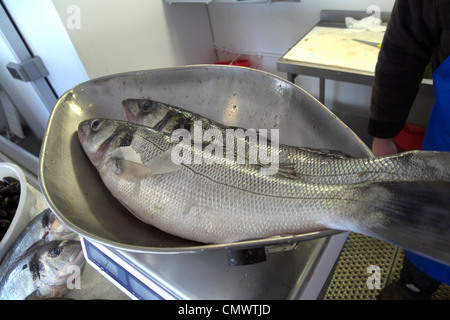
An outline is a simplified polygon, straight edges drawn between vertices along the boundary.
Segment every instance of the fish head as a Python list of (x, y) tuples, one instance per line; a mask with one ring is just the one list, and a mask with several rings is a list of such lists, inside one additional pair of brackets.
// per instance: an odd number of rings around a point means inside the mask
[(133, 138), (133, 135), (136, 129), (131, 123), (107, 119), (91, 119), (80, 122), (78, 129), (78, 138), (86, 154), (94, 165), (97, 167), (109, 159), (107, 155), (118, 148), (124, 146), (129, 146)]
[(61, 240), (66, 239), (73, 238), (77, 235), (57, 218), (55, 214), (49, 209), (46, 209), (42, 217), (41, 222), (42, 228), (44, 232), (42, 239), (46, 241), (51, 241), (60, 239)]
[(83, 270), (86, 262), (83, 253), (80, 241), (70, 240), (58, 240), (43, 243), (30, 260), (30, 269), (34, 279), (40, 282), (40, 287), (42, 288), (39, 292), (40, 297), (54, 296), (58, 296), (60, 292), (64, 292), (68, 288), (67, 283), (72, 280), (70, 276), (80, 276)]
[(51, 241), (60, 239), (64, 239), (75, 238), (76, 234), (69, 228), (57, 218), (55, 217), (54, 221), (52, 223), (47, 237), (47, 241)]
[(62, 222), (54, 215), (53, 219), (52, 220), (49, 225), (49, 229), (47, 237), (47, 241), (60, 240), (72, 238), (76, 238), (76, 234)]
[(166, 105), (157, 101), (152, 100), (148, 99), (127, 99), (122, 101), (123, 111), (127, 120), (136, 123), (144, 125), (151, 127), (155, 127), (167, 114), (170, 110)]
[(190, 131), (193, 124), (191, 119), (179, 109), (175, 107), (150, 99), (127, 99), (122, 102), (124, 115), (128, 121), (153, 128), (154, 129), (161, 132), (171, 133), (175, 130), (181, 128)]

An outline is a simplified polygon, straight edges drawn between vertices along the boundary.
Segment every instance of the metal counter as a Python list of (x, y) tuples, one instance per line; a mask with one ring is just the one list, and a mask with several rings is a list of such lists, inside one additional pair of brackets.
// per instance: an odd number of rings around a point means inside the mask
[(346, 240), (348, 232), (333, 236), (321, 238), (283, 246), (266, 247), (266, 261), (250, 265), (230, 266), (228, 252), (223, 250), (182, 254), (145, 254), (122, 251), (83, 239), (83, 250), (88, 261), (92, 266), (133, 299), (222, 299), (226, 300), (305, 299), (317, 299)]

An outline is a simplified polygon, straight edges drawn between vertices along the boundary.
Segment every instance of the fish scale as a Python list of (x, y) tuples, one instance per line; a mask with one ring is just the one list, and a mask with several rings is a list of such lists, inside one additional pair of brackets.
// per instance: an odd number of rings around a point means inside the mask
[[(258, 164), (239, 164), (228, 162), (209, 164), (190, 164), (174, 165), (167, 156), (176, 145), (169, 135), (148, 127), (117, 120), (96, 119), (83, 121), (79, 126), (78, 135), (83, 149), (97, 169), (104, 184), (117, 199), (136, 217), (168, 233), (187, 239), (207, 243), (227, 243), (282, 235), (299, 234), (326, 229), (353, 231), (381, 239), (450, 264), (450, 253), (447, 246), (450, 241), (450, 195), (449, 167), (441, 164), (448, 164), (450, 154), (422, 152), (372, 161), (370, 165), (378, 174), (373, 180), (361, 179), (358, 184), (354, 179), (355, 172), (367, 170), (358, 163), (368, 163), (366, 159), (357, 161), (335, 152), (298, 148), (298, 158), (304, 158), (303, 163), (325, 163), (330, 164), (326, 171), (335, 180), (320, 179), (322, 170), (306, 166), (313, 179), (304, 179), (283, 174), (263, 175)], [(130, 148), (141, 157), (142, 163), (136, 163), (116, 154), (116, 149)], [(392, 168), (407, 167), (418, 163), (423, 165), (418, 169), (401, 171), (396, 174), (401, 179), (390, 179)], [(423, 174), (436, 169), (441, 176), (427, 176), (428, 182), (422, 179)], [(191, 147), (191, 151), (202, 153), (202, 149)], [(296, 149), (290, 146), (291, 153)]]

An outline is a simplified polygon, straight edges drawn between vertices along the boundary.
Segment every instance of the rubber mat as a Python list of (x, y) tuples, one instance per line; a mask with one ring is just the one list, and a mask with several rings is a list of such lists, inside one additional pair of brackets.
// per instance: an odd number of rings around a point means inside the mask
[[(402, 249), (377, 239), (354, 233), (350, 233), (335, 267), (323, 298), (325, 300), (375, 300), (381, 289), (392, 282), (399, 279), (403, 259), (404, 255)], [(434, 300), (450, 300), (450, 287), (445, 285), (441, 285), (431, 298)]]

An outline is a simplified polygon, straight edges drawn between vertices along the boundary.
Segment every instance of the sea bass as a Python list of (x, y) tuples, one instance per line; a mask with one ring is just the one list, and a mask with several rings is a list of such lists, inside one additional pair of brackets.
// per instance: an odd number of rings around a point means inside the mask
[(70, 230), (67, 226), (60, 222), (59, 220), (50, 209), (45, 209), (31, 220), (17, 238), (15, 242), (11, 246), (3, 258), (0, 265), (0, 276), (18, 259), (22, 256), (22, 254), (36, 242), (41, 240), (46, 241), (70, 239), (74, 239), (78, 236)]
[[(81, 122), (78, 129), (79, 140), (87, 156), (96, 168), (103, 182), (113, 195), (136, 217), (166, 232), (183, 238), (206, 243), (226, 243), (274, 236), (299, 234), (326, 229), (347, 230), (375, 237), (429, 257), (450, 264), (450, 198), (450, 181), (382, 181), (353, 184), (317, 184), (289, 178), (282, 175), (262, 175), (256, 164), (237, 164), (231, 161), (221, 161), (199, 164), (176, 164), (171, 161), (171, 151), (178, 144), (172, 141), (171, 136), (148, 127), (122, 121), (103, 119), (92, 119)], [(128, 158), (118, 151), (127, 147), (139, 156), (139, 161)], [(202, 149), (192, 148), (191, 153), (203, 153)]]
[(26, 251), (20, 259), (15, 261), (5, 273), (1, 275), (0, 286), (0, 300), (22, 300), (34, 292), (37, 297), (42, 299), (61, 296), (69, 289), (67, 285), (70, 276), (74, 275), (74, 266), (76, 266), (81, 272), (85, 264), (85, 259), (83, 255), (81, 245), (79, 241), (71, 240), (60, 240), (47, 242), (43, 241), (39, 241)]
[[(276, 152), (278, 152), (278, 173), (287, 177), (305, 182), (324, 184), (344, 184), (359, 183), (367, 181), (392, 181), (427, 180), (432, 181), (439, 180), (450, 181), (450, 154), (446, 153), (427, 151), (412, 151), (381, 158), (354, 158), (340, 151), (300, 147), (278, 144)], [(174, 106), (150, 99), (127, 99), (122, 102), (123, 112), (127, 120), (131, 122), (151, 127), (155, 130), (171, 134), (178, 129), (184, 129), (189, 130), (191, 137), (195, 136), (194, 129), (206, 131), (211, 129), (220, 131), (225, 142), (228, 129), (233, 131), (240, 130), (245, 131), (246, 129), (226, 126), (197, 114)], [(253, 146), (258, 149), (257, 153), (271, 154), (272, 144), (257, 144), (246, 139), (246, 152), (250, 151), (248, 146)], [(193, 123), (199, 123), (202, 125), (195, 127)]]

